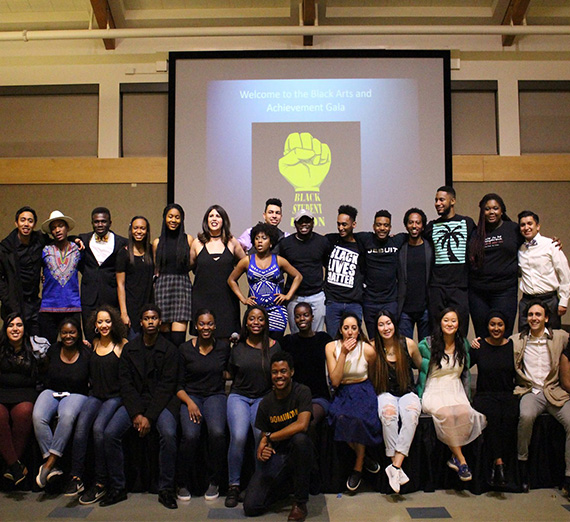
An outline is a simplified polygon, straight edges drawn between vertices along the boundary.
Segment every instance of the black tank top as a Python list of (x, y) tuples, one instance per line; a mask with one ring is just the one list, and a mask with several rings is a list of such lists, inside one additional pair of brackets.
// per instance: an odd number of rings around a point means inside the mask
[(409, 379), (408, 377), (409, 382), (408, 386), (404, 392), (401, 391), (398, 383), (396, 371), (396, 366), (395, 362), (391, 362), (387, 361), (388, 369), (388, 381), (387, 392), (391, 394), (396, 397), (400, 397), (408, 393), (412, 392), (416, 392), (414, 381), (414, 378), (412, 366), (413, 362), (409, 353), (407, 349), (405, 351), (406, 357), (406, 361), (408, 365)]
[(177, 261), (177, 244), (179, 235), (167, 232), (166, 237), (164, 253), (164, 264), (161, 270), (161, 274), (171, 274), (182, 275), (187, 274), (189, 270), (189, 266), (178, 266)]
[(90, 364), (90, 378), (92, 386), (91, 395), (102, 400), (106, 400), (120, 395), (119, 370), (119, 359), (114, 350), (106, 355), (101, 356), (94, 352), (91, 357)]

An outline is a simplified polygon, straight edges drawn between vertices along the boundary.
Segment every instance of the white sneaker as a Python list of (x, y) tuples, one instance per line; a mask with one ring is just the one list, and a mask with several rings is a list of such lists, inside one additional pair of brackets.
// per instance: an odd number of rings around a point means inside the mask
[(177, 491), (177, 499), (181, 501), (190, 501), (191, 499), (191, 494), (187, 487), (179, 487)]
[(399, 470), (399, 476), (400, 474), (399, 481), (400, 485), (403, 485), (409, 482), (410, 479), (409, 478), (405, 473), (401, 467)]
[(390, 486), (395, 493), (400, 493), (400, 470), (396, 469), (391, 463), (385, 470), (388, 477)]

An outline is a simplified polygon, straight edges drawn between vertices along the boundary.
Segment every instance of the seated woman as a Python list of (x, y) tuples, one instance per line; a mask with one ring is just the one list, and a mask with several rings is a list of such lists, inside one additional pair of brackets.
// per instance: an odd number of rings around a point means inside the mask
[(469, 401), (470, 372), (469, 343), (464, 339), (459, 329), (459, 316), (454, 308), (446, 308), (441, 313), (433, 334), (419, 343), (419, 349), (423, 359), (418, 385), (418, 393), (422, 400), (422, 407), (424, 412), (432, 415), (437, 437), (450, 448), (452, 455), (447, 462), (448, 467), (456, 471), (461, 481), (468, 481), (473, 478), (461, 448), (479, 436), (486, 425), (485, 416), (473, 409)]
[(515, 386), (516, 373), (514, 365), (513, 341), (505, 338), (505, 332), (509, 329), (506, 315), (497, 310), (492, 310), (488, 315), (487, 320), (488, 336), (483, 339), (475, 339), (472, 343), (474, 350), (470, 351), (471, 365), (478, 366), (477, 389), (473, 402), (473, 406), (485, 415), (488, 423), (485, 433), (485, 440), (489, 447), (493, 463), (489, 482), (491, 486), (497, 486), (501, 487), (506, 485), (505, 471), (503, 458), (517, 438), (517, 429), (519, 414), (519, 397), (513, 394)]
[(225, 502), (225, 507), (236, 507), (239, 499), (242, 466), (244, 458), (245, 447), (250, 426), (253, 431), (257, 448), (261, 434), (255, 425), (258, 406), (262, 399), (271, 389), (270, 359), (273, 354), (280, 350), (279, 343), (269, 338), (269, 320), (266, 310), (258, 305), (248, 308), (244, 316), (239, 342), (231, 351), (229, 363), (229, 372), (233, 381), (227, 403), (227, 418), (230, 435), (230, 444), (228, 454), (229, 487)]
[[(269, 329), (271, 337), (281, 342), (287, 325), (287, 310), (284, 304), (293, 298), (302, 280), (302, 275), (285, 258), (271, 253), (278, 240), (277, 228), (269, 224), (260, 222), (251, 229), (251, 240), (256, 252), (241, 259), (228, 278), (228, 284), (243, 305), (249, 306), (257, 304), (265, 308), (269, 317)], [(249, 285), (249, 295), (246, 299), (238, 286), (238, 280), (245, 271)], [(293, 281), (287, 294), (282, 293), (283, 272), (287, 273)]]
[(20, 484), (29, 472), (20, 460), (26, 448), (32, 429), (32, 416), (33, 406), (39, 394), (36, 390), (39, 373), (41, 369), (41, 359), (45, 354), (34, 353), (31, 340), (25, 329), (24, 323), (19, 313), (12, 313), (5, 318), (0, 336), (0, 453), (7, 466), (4, 476), (16, 485)]
[[(55, 464), (62, 455), (68, 440), (72, 433), (75, 422), (87, 399), (88, 392), (90, 352), (83, 343), (80, 324), (75, 317), (63, 319), (59, 328), (59, 341), (47, 351), (48, 367), (43, 379), (45, 388), (36, 401), (33, 411), (33, 422), (36, 438), (45, 461), (40, 467), (36, 482), (40, 488), (44, 488), (48, 482), (63, 473)], [(53, 433), (50, 425), (56, 414), (58, 418), (56, 429)]]
[(329, 422), (334, 432), (334, 440), (347, 442), (357, 455), (353, 470), (347, 479), (347, 488), (351, 491), (356, 491), (360, 485), (363, 466), (372, 473), (378, 473), (380, 465), (365, 455), (366, 446), (376, 446), (382, 442), (382, 429), (378, 416), (377, 397), (372, 384), (368, 377), (369, 366), (374, 364), (376, 356), (374, 349), (368, 342), (361, 330), (358, 317), (349, 312), (342, 315), (339, 331), (335, 340), (326, 345), (326, 359), (331, 384), (337, 390), (329, 411)]
[(399, 493), (400, 486), (407, 483), (409, 479), (402, 469), (402, 464), (409, 451), (421, 413), (421, 404), (415, 389), (412, 367), (421, 368), (422, 357), (415, 342), (399, 333), (397, 324), (391, 311), (379, 311), (376, 320), (377, 328), (373, 345), (376, 351), (377, 357), (371, 379), (378, 397), (378, 413), (381, 420), (386, 454), (393, 462), (385, 469), (391, 487), (395, 493)]
[(181, 345), (177, 395), (181, 402), (180, 415), (182, 430), (182, 440), (180, 446), (183, 482), (178, 491), (178, 500), (190, 500), (192, 490), (190, 468), (196, 465), (196, 454), (202, 429), (202, 423), (205, 422), (208, 432), (208, 452), (207, 459), (209, 486), (205, 494), (205, 500), (214, 500), (218, 498), (226, 453), (226, 414), (227, 414), (224, 376), (230, 353), (229, 342), (214, 338), (216, 326), (214, 313), (207, 309), (197, 310), (194, 322), (199, 337)]
[(104, 430), (112, 417), (121, 404), (119, 376), (119, 360), (123, 347), (128, 342), (125, 338), (127, 331), (126, 326), (121, 320), (118, 310), (108, 305), (103, 305), (96, 309), (91, 316), (87, 328), (95, 333), (89, 371), (91, 386), (90, 394), (78, 417), (73, 442), (72, 455), (71, 478), (65, 493), (66, 496), (73, 496), (83, 492), (84, 488), (83, 480), (88, 441), (92, 428), (95, 454), (95, 483), (79, 498), (79, 503), (85, 505), (95, 503), (104, 496), (106, 490), (105, 486), (107, 479), (106, 459), (104, 457)]

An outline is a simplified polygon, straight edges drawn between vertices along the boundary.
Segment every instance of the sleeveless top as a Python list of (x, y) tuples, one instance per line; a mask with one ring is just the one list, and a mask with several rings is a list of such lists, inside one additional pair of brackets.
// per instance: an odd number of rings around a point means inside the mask
[(396, 371), (396, 366), (395, 362), (387, 361), (388, 365), (388, 383), (386, 392), (396, 397), (400, 397), (411, 392), (415, 393), (416, 392), (415, 388), (413, 371), (412, 366), (413, 362), (407, 348), (405, 351), (406, 355), (406, 359), (408, 366), (408, 385), (404, 392), (401, 391), (398, 382)]
[(113, 350), (104, 356), (98, 355), (96, 351), (93, 351), (90, 361), (90, 378), (92, 386), (91, 395), (99, 399), (106, 400), (120, 395), (119, 368), (119, 358)]
[[(357, 345), (354, 350), (353, 350), (346, 355), (343, 371), (342, 384), (349, 384), (361, 381), (368, 378), (368, 364), (364, 355), (364, 347), (362, 342), (358, 341)], [(335, 340), (335, 357), (338, 361), (341, 352), (342, 340)]]
[(164, 260), (164, 264), (161, 270), (161, 274), (182, 275), (187, 275), (189, 271), (189, 266), (179, 267), (177, 261), (177, 250), (178, 234), (174, 234), (167, 232), (165, 239)]
[(256, 255), (251, 255), (247, 272), (247, 277), (250, 290), (250, 295), (256, 299), (256, 303), (266, 309), (269, 317), (269, 327), (270, 331), (284, 331), (287, 325), (287, 314), (285, 305), (275, 305), (275, 295), (282, 292), (281, 284), (282, 280), (282, 273), (277, 261), (277, 256), (272, 254), (270, 266), (264, 269), (257, 266), (256, 261)]

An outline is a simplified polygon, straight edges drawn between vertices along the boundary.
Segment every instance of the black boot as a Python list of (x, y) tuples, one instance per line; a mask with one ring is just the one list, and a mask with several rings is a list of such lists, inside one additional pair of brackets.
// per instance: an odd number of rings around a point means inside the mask
[(528, 465), (527, 461), (518, 460), (519, 468), (521, 486), (522, 493), (528, 493), (530, 489), (529, 484)]

